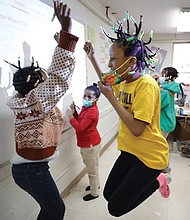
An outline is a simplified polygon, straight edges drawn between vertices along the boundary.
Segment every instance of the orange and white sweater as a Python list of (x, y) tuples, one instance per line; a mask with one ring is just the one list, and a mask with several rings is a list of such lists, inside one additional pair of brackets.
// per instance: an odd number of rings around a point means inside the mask
[(64, 120), (59, 110), (56, 105), (60, 99), (65, 93), (68, 90), (74, 69), (75, 64), (74, 49), (79, 37), (77, 37), (61, 30), (59, 44), (55, 49), (50, 67), (48, 69), (48, 78), (43, 82), (39, 84), (36, 88), (32, 90), (24, 97), (19, 94), (17, 94), (10, 99), (7, 104), (13, 111), (15, 115), (15, 132), (16, 152), (21, 158), (32, 161), (41, 161), (52, 156), (55, 152), (57, 146), (59, 142), (60, 135), (63, 130), (64, 124)]

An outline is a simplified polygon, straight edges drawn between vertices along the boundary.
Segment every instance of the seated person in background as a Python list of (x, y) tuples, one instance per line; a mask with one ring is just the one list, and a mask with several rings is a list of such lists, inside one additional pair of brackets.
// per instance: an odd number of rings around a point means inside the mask
[(60, 37), (58, 46), (55, 49), (50, 67), (45, 76), (45, 71), (38, 66), (34, 67), (34, 62), (28, 67), (21, 68), (19, 63), (18, 67), (14, 66), (18, 69), (13, 77), (13, 85), (18, 93), (9, 100), (7, 104), (12, 110), (16, 116), (15, 123), (15, 138), (17, 155), (13, 159), (12, 174), (16, 184), (34, 198), (40, 206), (40, 210), (37, 220), (46, 220), (50, 219), (55, 220), (59, 220), (64, 219), (65, 207), (56, 185), (50, 173), (48, 162), (58, 156), (58, 151), (56, 150), (59, 140), (60, 135), (63, 129), (64, 121), (59, 110), (56, 106), (61, 97), (65, 94), (69, 87), (75, 64), (74, 51), (78, 38), (70, 33), (72, 22), (70, 15), (70, 8), (61, 3), (54, 2), (54, 7), (55, 13), (61, 25)]
[(100, 184), (98, 170), (99, 159), (99, 155), (101, 148), (100, 141), (101, 143), (101, 138), (97, 129), (97, 126), (99, 117), (99, 113), (97, 105), (97, 102), (100, 95), (100, 90), (95, 83), (92, 85), (87, 87), (84, 91), (83, 102), (83, 106), (81, 111), (78, 115), (74, 103), (70, 106), (72, 111), (68, 111), (69, 116), (71, 125), (73, 126), (76, 131), (77, 140), (77, 144), (80, 148), (81, 156), (82, 154), (83, 161), (86, 166), (89, 179), (90, 186), (86, 187), (86, 191), (90, 190), (90, 193), (83, 197), (83, 201), (88, 201), (99, 197), (99, 192)]

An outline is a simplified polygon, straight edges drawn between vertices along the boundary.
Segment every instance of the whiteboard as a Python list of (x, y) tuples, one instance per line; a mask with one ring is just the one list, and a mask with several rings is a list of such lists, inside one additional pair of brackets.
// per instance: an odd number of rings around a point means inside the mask
[[(12, 80), (15, 69), (4, 62), (3, 60), (6, 60), (17, 65), (18, 57), (20, 57), (21, 67), (31, 65), (31, 57), (34, 56), (35, 61), (39, 61), (39, 66), (46, 69), (49, 67), (54, 49), (57, 44), (53, 37), (55, 33), (60, 31), (60, 25), (56, 18), (52, 23), (51, 20), (54, 9), (38, 0), (26, 1), (28, 0), (1, 0), (0, 3), (0, 52), (0, 111), (0, 164), (2, 164), (11, 158), (14, 147), (14, 117), (12, 111), (7, 107), (6, 102), (14, 93), (14, 89), (12, 85)], [(82, 24), (77, 21), (73, 20), (72, 33), (80, 38), (79, 39), (75, 52), (76, 52), (76, 65), (70, 89), (58, 104), (58, 106), (65, 116), (67, 121), (65, 129), (70, 126), (66, 115), (65, 114), (66, 110), (73, 100), (79, 106), (83, 105), (81, 102), (84, 89), (86, 86), (86, 71), (85, 54), (83, 50), (84, 41), (84, 24)]]

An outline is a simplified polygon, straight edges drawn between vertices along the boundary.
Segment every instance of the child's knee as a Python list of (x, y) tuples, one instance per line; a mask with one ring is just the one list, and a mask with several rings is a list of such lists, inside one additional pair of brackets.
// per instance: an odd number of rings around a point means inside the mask
[(108, 210), (111, 215), (115, 217), (119, 217), (129, 212), (131, 210), (126, 206), (125, 208), (123, 202), (122, 204), (117, 202), (109, 201), (108, 204)]

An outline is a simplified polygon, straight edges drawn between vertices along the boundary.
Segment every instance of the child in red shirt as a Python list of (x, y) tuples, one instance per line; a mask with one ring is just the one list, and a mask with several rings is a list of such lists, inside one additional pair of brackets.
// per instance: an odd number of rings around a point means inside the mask
[(100, 95), (99, 89), (95, 83), (93, 85), (89, 86), (84, 90), (83, 102), (82, 111), (78, 114), (75, 107), (74, 103), (70, 106), (72, 111), (69, 111), (70, 123), (76, 131), (77, 145), (81, 148), (80, 150), (81, 156), (82, 154), (83, 161), (87, 168), (88, 177), (89, 177), (90, 186), (86, 187), (86, 191), (90, 190), (90, 193), (83, 197), (83, 201), (88, 201), (99, 197), (99, 190), (100, 184), (98, 172), (99, 155), (101, 147), (100, 142), (101, 142), (101, 138), (97, 129), (98, 120), (99, 116), (99, 113), (97, 105), (97, 101)]

